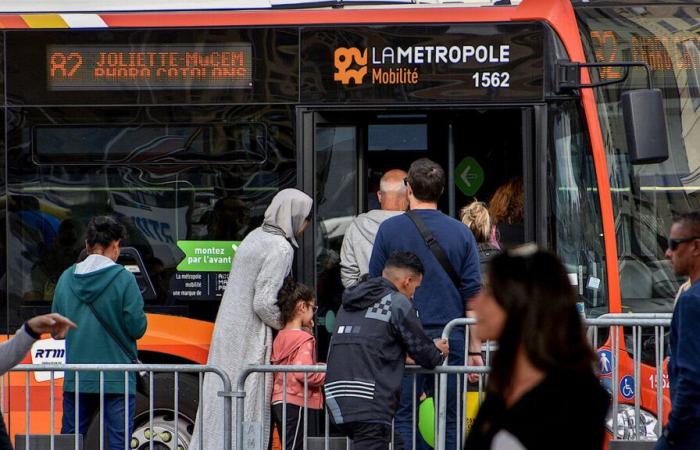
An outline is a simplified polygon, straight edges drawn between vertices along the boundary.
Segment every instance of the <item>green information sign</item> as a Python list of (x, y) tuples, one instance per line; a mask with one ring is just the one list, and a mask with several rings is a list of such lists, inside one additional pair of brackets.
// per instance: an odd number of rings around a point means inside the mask
[(237, 249), (241, 241), (197, 241), (181, 240), (177, 242), (178, 247), (184, 252), (185, 256), (181, 262), (177, 265), (177, 271), (200, 272), (229, 272)]
[(477, 161), (477, 160), (472, 157), (464, 157), (455, 170), (455, 183), (464, 195), (471, 196), (475, 195), (483, 184), (485, 177), (483, 169)]

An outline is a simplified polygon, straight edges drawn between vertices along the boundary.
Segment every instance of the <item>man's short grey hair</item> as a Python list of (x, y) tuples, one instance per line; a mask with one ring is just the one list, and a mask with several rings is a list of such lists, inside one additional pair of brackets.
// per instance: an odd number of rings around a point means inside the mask
[(397, 181), (388, 181), (383, 178), (380, 181), (380, 185), (379, 190), (384, 193), (389, 192), (401, 192), (407, 188), (404, 184), (403, 180)]

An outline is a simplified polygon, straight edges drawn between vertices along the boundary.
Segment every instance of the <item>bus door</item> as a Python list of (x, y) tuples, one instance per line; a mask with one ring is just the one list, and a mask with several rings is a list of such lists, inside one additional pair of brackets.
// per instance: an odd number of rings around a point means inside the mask
[(319, 307), (318, 315), (320, 355), (324, 356), (328, 338), (333, 328), (334, 316), (340, 306), (343, 287), (340, 277), (341, 248), (345, 232), (356, 215), (380, 207), (377, 196), (381, 176), (390, 169), (408, 170), (412, 161), (426, 157), (438, 162), (446, 171), (447, 185), (439, 204), (440, 211), (457, 219), (461, 208), (475, 200), (489, 202), (497, 191), (514, 185), (523, 187), (518, 191), (507, 190), (504, 198), (522, 206), (520, 212), (500, 224), (502, 243), (505, 247), (542, 239), (536, 233), (537, 226), (535, 193), (538, 188), (535, 175), (535, 120), (537, 107), (527, 106), (449, 109), (396, 109), (300, 111), (300, 182), (304, 190), (313, 193), (315, 203), (314, 232), (305, 236), (300, 259), (301, 279), (316, 288)]

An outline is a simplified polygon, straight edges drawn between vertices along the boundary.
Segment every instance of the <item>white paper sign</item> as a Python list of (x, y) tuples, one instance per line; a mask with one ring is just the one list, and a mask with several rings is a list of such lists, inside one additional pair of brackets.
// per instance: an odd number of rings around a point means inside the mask
[(599, 289), (601, 282), (602, 281), (598, 278), (594, 277), (590, 277), (588, 281), (587, 288), (595, 290)]
[[(56, 340), (50, 339), (39, 340), (32, 345), (31, 352), (31, 356), (32, 364), (43, 365), (57, 365), (66, 363), (65, 340)], [(51, 372), (41, 371), (43, 372), (35, 372), (35, 380), (39, 382), (51, 381)], [(64, 378), (64, 372), (54, 372), (54, 379)]]

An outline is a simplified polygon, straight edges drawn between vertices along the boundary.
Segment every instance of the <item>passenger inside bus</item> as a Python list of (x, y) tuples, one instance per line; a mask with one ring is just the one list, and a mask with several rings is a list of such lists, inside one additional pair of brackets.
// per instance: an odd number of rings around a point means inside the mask
[(25, 300), (41, 300), (53, 297), (53, 292), (58, 279), (64, 270), (75, 262), (84, 244), (82, 240), (83, 226), (77, 221), (73, 219), (65, 219), (60, 223), (56, 237), (51, 244), (43, 243), (38, 262), (34, 266), (31, 273), (32, 285), (34, 289), (25, 293)]
[(210, 216), (208, 227), (209, 239), (228, 241), (241, 241), (249, 231), (256, 227), (251, 227), (251, 215), (249, 206), (240, 198), (229, 196), (216, 201)]
[(489, 201), (489, 211), (493, 221), (493, 238), (500, 248), (505, 249), (512, 248), (525, 243), (524, 216), (524, 199), (523, 180), (520, 176), (512, 178), (498, 188)]

